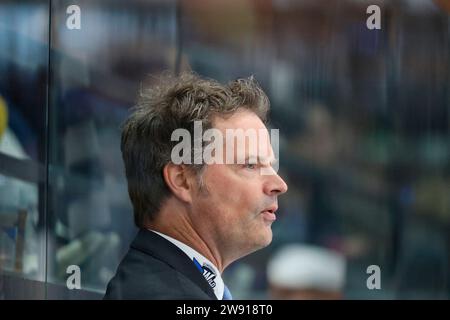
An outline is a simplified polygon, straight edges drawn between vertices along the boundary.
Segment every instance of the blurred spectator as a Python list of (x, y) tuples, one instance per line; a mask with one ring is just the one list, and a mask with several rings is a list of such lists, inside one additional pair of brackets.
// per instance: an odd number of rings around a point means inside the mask
[(292, 244), (281, 248), (269, 261), (267, 274), (269, 283), (270, 297), (274, 299), (314, 300), (337, 299), (343, 298), (343, 289), (345, 281), (346, 263), (345, 258), (340, 254), (330, 250), (316, 246), (297, 244)]

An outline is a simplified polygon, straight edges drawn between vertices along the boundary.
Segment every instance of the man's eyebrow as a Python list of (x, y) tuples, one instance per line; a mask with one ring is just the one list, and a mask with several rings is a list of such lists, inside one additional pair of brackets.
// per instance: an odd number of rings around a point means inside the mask
[(275, 158), (271, 159), (271, 162), (267, 157), (255, 156), (250, 155), (245, 158), (245, 161), (246, 163), (252, 161), (250, 162), (257, 163), (261, 163), (265, 164), (268, 163), (272, 166), (277, 163), (278, 163), (279, 160)]

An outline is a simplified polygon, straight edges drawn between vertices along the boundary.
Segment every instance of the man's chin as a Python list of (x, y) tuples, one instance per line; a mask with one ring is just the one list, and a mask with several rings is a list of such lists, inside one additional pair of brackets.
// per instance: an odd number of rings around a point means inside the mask
[(263, 229), (260, 229), (260, 233), (256, 235), (253, 239), (247, 239), (247, 241), (250, 240), (250, 242), (249, 243), (248, 241), (246, 246), (248, 251), (247, 251), (246, 255), (254, 252), (264, 248), (271, 244), (273, 236), (272, 231), (270, 226), (264, 226)]
[(260, 248), (261, 249), (265, 247), (266, 247), (271, 244), (273, 237), (272, 231), (270, 226), (267, 226), (265, 232), (265, 233), (262, 237), (261, 241)]

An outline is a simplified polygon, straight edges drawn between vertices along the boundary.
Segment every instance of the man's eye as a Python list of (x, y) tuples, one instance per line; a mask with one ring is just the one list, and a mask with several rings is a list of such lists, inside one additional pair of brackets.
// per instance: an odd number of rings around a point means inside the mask
[(252, 170), (256, 168), (256, 164), (245, 164), (245, 168), (247, 169), (251, 169)]

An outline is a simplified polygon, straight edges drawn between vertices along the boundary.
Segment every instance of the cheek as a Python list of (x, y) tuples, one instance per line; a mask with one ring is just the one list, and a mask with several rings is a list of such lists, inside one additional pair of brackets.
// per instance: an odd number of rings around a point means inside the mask
[(240, 176), (225, 167), (215, 166), (213, 165), (207, 175), (205, 175), (205, 183), (210, 191), (211, 199), (210, 199), (217, 208), (226, 211), (233, 211), (231, 212), (225, 212), (229, 215), (236, 217), (242, 216), (254, 211), (261, 206), (258, 195), (261, 191), (261, 185), (254, 179), (247, 177)]
[(219, 201), (228, 197), (232, 196), (233, 192), (236, 187), (237, 183), (236, 178), (234, 177), (232, 172), (227, 172), (227, 168), (222, 165), (212, 165), (205, 174), (204, 179), (205, 183), (213, 196), (213, 197)]
[(223, 206), (226, 207), (231, 208), (237, 212), (235, 213), (240, 213), (245, 214), (247, 210), (252, 209), (257, 202), (256, 198), (257, 190), (248, 183), (242, 182), (236, 182), (234, 183), (227, 183), (220, 186), (220, 192), (219, 196)]

